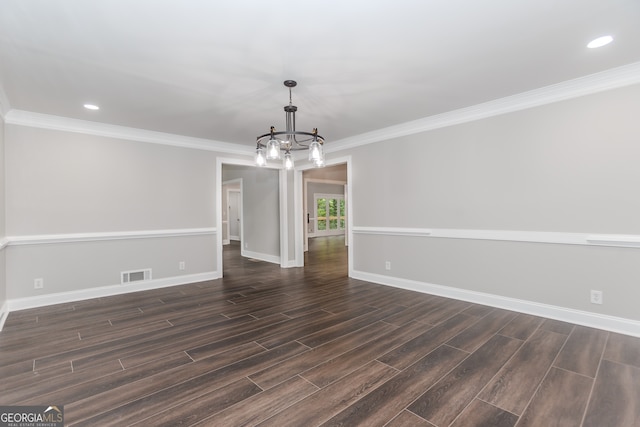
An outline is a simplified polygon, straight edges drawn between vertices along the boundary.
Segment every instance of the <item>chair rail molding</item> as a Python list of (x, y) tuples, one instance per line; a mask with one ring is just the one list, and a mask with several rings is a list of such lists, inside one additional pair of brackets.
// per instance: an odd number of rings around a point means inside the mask
[(171, 229), (159, 230), (147, 230), (108, 232), (80, 233), (57, 234), (37, 235), (7, 236), (6, 240), (8, 246), (29, 245), (35, 245), (61, 243), (118, 240), (158, 238), (169, 237), (181, 237), (199, 235), (215, 235), (217, 232), (217, 228), (213, 227), (207, 228)]
[(563, 232), (525, 231), (503, 230), (457, 229), (385, 227), (361, 226), (354, 226), (352, 230), (354, 234), (383, 235), (417, 237), (462, 239), (507, 241), (520, 242), (577, 245), (640, 248), (640, 235), (614, 234), (575, 233)]

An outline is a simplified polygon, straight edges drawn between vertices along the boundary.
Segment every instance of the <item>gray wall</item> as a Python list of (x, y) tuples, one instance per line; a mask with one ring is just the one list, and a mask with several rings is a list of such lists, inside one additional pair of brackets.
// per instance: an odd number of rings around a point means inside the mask
[(222, 169), (222, 182), (242, 178), (242, 195), (243, 223), (242, 250), (262, 259), (274, 261), (274, 257), (280, 258), (279, 188), (279, 173), (277, 169), (260, 168), (248, 166), (223, 164)]
[[(215, 200), (215, 153), (197, 150), (68, 132), (13, 125), (7, 125), (5, 130), (6, 172), (6, 233), (13, 238), (32, 240), (29, 245), (12, 244), (7, 249), (7, 298), (15, 299), (119, 285), (121, 271), (152, 268), (154, 280), (182, 277), (193, 282), (194, 275), (213, 275), (217, 270), (215, 233), (144, 237), (146, 232), (157, 231), (214, 229), (216, 223)], [(84, 233), (105, 233), (107, 238), (65, 243), (33, 242), (35, 236), (60, 235), (66, 239)], [(142, 237), (109, 239), (119, 233), (141, 233)], [(34, 278), (44, 278), (44, 289), (34, 290)], [(187, 268), (181, 271), (178, 267), (182, 260)]]
[(11, 160), (7, 165), (7, 235), (29, 235), (66, 233), (170, 229), (215, 226), (215, 153), (75, 133), (8, 125), (6, 131), (6, 156)]
[[(354, 227), (396, 227), (620, 234), (640, 234), (640, 200), (637, 189), (640, 178), (640, 119), (640, 84), (360, 147), (352, 150), (352, 186)], [(637, 302), (640, 298), (640, 249), (425, 237), (363, 234), (353, 236), (354, 270), (387, 276), (639, 320)], [(598, 306), (589, 303), (589, 289), (603, 290), (605, 304)], [(393, 270), (385, 272), (384, 263), (391, 260)]]
[[(6, 210), (5, 195), (5, 122), (0, 114), (0, 241), (6, 238), (5, 225), (5, 212)], [(5, 306), (7, 299), (6, 272), (6, 248), (2, 248), (0, 251), (0, 326), (4, 314), (3, 309)]]

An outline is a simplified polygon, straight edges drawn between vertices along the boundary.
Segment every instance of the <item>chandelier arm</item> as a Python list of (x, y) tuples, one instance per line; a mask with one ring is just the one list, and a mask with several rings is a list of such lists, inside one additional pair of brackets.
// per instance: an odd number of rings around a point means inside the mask
[[(324, 143), (324, 138), (320, 135), (315, 134), (310, 132), (300, 131), (294, 131), (290, 132), (284, 131), (278, 132), (271, 132), (261, 135), (256, 138), (257, 146), (266, 147), (266, 143), (262, 141), (268, 138), (276, 137), (284, 135), (305, 136), (310, 137), (301, 141), (296, 139), (297, 149), (295, 145), (290, 148), (293, 150), (300, 149), (304, 149), (308, 148), (308, 144), (306, 145), (302, 145), (316, 138), (321, 145)], [(280, 141), (284, 140), (278, 139)]]

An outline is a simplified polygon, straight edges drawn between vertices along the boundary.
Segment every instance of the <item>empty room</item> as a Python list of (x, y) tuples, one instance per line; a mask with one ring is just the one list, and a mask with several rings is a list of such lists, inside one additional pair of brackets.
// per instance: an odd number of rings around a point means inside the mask
[(640, 427), (640, 115), (640, 3), (636, 0), (485, 0), (258, 1), (156, 0), (3, 0), (0, 4), (0, 425), (97, 426), (213, 426)]

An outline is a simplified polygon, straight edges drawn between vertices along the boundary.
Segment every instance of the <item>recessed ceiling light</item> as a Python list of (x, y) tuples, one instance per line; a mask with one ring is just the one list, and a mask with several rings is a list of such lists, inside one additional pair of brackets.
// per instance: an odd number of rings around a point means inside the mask
[(96, 105), (92, 104), (84, 104), (84, 108), (91, 110), (99, 110), (100, 107)]
[(595, 39), (590, 42), (587, 46), (589, 48), (598, 48), (606, 45), (612, 42), (613, 41), (613, 37), (609, 35), (605, 36), (603, 36)]

